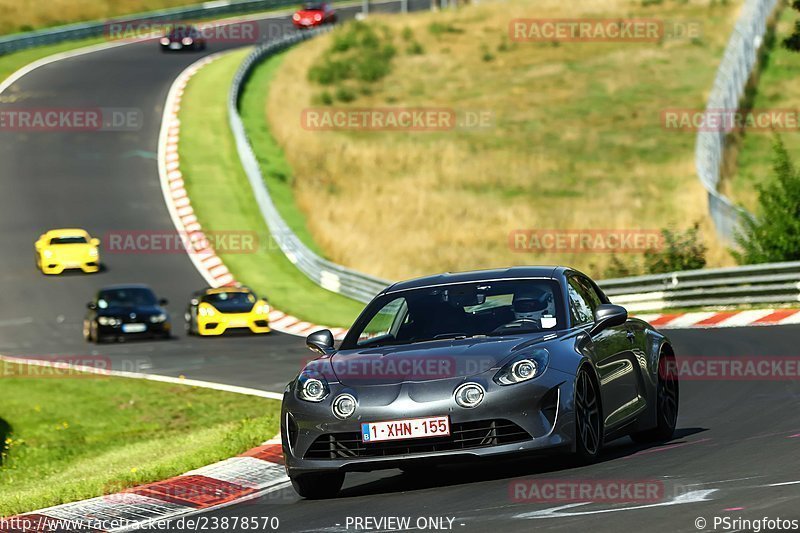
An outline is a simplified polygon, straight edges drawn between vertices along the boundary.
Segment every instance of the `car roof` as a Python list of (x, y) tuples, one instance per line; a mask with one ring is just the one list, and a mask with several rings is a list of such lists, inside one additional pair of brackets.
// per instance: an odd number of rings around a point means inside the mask
[(252, 293), (253, 291), (246, 287), (220, 287), (218, 288), (207, 288), (199, 292), (203, 294), (215, 294), (235, 292), (244, 293)]
[(408, 280), (396, 283), (387, 288), (384, 292), (391, 292), (437, 285), (472, 282), (486, 280), (529, 278), (557, 278), (563, 275), (569, 269), (561, 266), (516, 266), (511, 268), (481, 270), (451, 273), (450, 272)]
[(99, 292), (111, 290), (134, 289), (142, 289), (153, 290), (149, 285), (140, 283), (134, 283), (132, 284), (119, 284), (102, 287)]
[(46, 235), (51, 238), (73, 236), (87, 236), (89, 235), (87, 231), (79, 228), (61, 228), (57, 229), (52, 229), (47, 231)]

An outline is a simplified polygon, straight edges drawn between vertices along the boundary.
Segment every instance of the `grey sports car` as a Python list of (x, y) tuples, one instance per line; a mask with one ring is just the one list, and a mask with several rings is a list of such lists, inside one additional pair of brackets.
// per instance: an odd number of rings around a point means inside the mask
[(394, 284), (381, 292), (368, 304), (337, 349), (328, 329), (311, 334), (306, 342), (318, 354), (286, 388), (283, 398), (281, 428), (286, 469), (296, 491), (306, 499), (336, 496), (347, 472), (392, 468), (419, 469), (434, 463), (563, 449), (584, 463), (597, 458), (605, 442), (628, 435), (638, 442), (668, 440), (673, 434), (678, 413), (679, 391), (673, 348), (666, 337), (647, 323), (629, 316), (623, 307), (613, 305), (593, 281), (580, 272), (564, 267), (516, 267), (507, 269), (437, 275)]

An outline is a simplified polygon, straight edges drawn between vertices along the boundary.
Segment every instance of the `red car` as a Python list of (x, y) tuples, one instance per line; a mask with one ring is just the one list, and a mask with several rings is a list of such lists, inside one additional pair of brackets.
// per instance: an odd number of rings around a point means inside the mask
[(311, 2), (303, 5), (303, 7), (294, 14), (292, 18), (294, 26), (298, 28), (308, 28), (318, 26), (325, 23), (332, 23), (336, 22), (336, 14), (330, 3), (321, 3)]

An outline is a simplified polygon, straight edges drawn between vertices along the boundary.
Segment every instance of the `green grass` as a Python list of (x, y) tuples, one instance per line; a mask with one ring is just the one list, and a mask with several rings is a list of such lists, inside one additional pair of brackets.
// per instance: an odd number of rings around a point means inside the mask
[(323, 254), (309, 232), (305, 216), (296, 204), (292, 188), (294, 177), (292, 170), (264, 120), (264, 113), (266, 105), (266, 97), (269, 93), (270, 82), (284, 60), (285, 52), (272, 57), (257, 68), (244, 88), (241, 104), (241, 116), (249, 138), (256, 154), (263, 176), (276, 207), (284, 220), (303, 243), (318, 254)]
[(8, 516), (49, 506), (115, 492), (127, 487), (168, 478), (235, 455), (259, 444), (277, 434), (279, 403), (271, 400), (193, 387), (106, 376), (73, 375), (69, 377), (35, 377), (26, 369), (43, 370), (36, 367), (0, 362), (3, 401), (0, 410), (0, 450), (5, 447), (0, 473), (0, 516)]
[[(48, 56), (58, 53), (105, 42), (107, 41), (102, 37), (93, 38), (73, 41), (69, 41), (56, 44), (36, 47), (5, 55), (0, 55), (0, 80), (4, 80), (10, 75), (27, 64)], [(5, 94), (2, 98), (7, 98), (9, 94)], [(0, 100), (1, 103), (7, 100)]]
[[(276, 308), (309, 321), (335, 326), (349, 326), (362, 308), (362, 304), (320, 288), (300, 272), (268, 237), (269, 233), (259, 211), (247, 178), (241, 166), (227, 119), (227, 97), (234, 73), (249, 50), (242, 50), (227, 55), (201, 70), (190, 82), (183, 97), (180, 115), (182, 129), (179, 150), (185, 183), (196, 215), (205, 229), (215, 231), (256, 231), (261, 238), (258, 253), (220, 253), (221, 258), (237, 279), (267, 297)], [(301, 215), (286, 199), (291, 193), (289, 179), (281, 189), (280, 178), (276, 177), (268, 182), (282, 213), (302, 236)], [(263, 149), (265, 135), (261, 135), (257, 150)], [(288, 170), (277, 157), (273, 165)], [(262, 158), (268, 158), (270, 153), (262, 153)]]
[[(752, 106), (756, 110), (778, 109), (795, 111), (800, 109), (800, 97), (795, 86), (800, 78), (800, 53), (787, 50), (782, 45), (782, 40), (792, 33), (795, 21), (800, 19), (800, 13), (789, 8), (784, 8), (780, 15), (776, 26), (774, 47), (769, 51), (757, 84)], [(729, 182), (724, 183), (726, 190), (736, 202), (741, 203), (752, 212), (757, 211), (757, 196), (756, 185), (767, 181), (774, 175), (772, 170), (773, 154), (772, 146), (773, 136), (770, 131), (758, 130), (746, 130), (740, 141), (740, 149), (737, 156), (737, 167)], [(795, 131), (779, 133), (789, 153), (796, 154), (800, 148), (800, 138)]]

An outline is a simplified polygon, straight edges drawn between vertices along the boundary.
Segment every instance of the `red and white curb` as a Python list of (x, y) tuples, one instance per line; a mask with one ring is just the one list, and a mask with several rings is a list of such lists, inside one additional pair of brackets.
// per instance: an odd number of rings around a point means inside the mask
[[(238, 456), (162, 481), (137, 486), (111, 494), (76, 502), (68, 503), (7, 518), (0, 518), (0, 533), (15, 533), (49, 531), (107, 531), (119, 532), (144, 528), (158, 521), (173, 519), (254, 499), (268, 493), (288, 488), (290, 482), (284, 470), (280, 439), (277, 437)], [(110, 370), (94, 367), (0, 355), (0, 360), (46, 367), (62, 368), (102, 375), (142, 379), (207, 388), (280, 400), (281, 394), (253, 389), (188, 379)]]
[[(179, 234), (186, 237), (189, 242), (198, 244), (198, 248), (187, 252), (193, 264), (209, 285), (213, 287), (234, 286), (237, 282), (233, 275), (210, 245), (194, 212), (186, 190), (180, 167), (180, 161), (178, 148), (180, 137), (180, 122), (179, 115), (182, 97), (189, 81), (200, 69), (229, 52), (223, 52), (210, 55), (193, 63), (180, 74), (170, 88), (164, 110), (158, 146), (158, 160), (159, 176), (165, 201), (173, 223)], [(348, 330), (341, 328), (330, 328), (306, 322), (273, 308), (269, 315), (271, 328), (281, 332), (304, 337), (315, 330), (330, 329), (336, 339), (342, 339)]]
[(657, 328), (668, 329), (697, 328), (716, 328), (783, 325), (800, 324), (800, 309), (757, 309), (759, 310), (693, 312), (673, 313), (637, 314), (636, 317), (646, 321)]
[(247, 501), (271, 492), (287, 488), (290, 483), (284, 469), (280, 443), (273, 440), (240, 455), (166, 480), (138, 486), (116, 493), (77, 502), (60, 505), (13, 517), (0, 519), (0, 533), (11, 533), (58, 531), (80, 531), (119, 532), (147, 528), (159, 522), (193, 515), (205, 511)]

